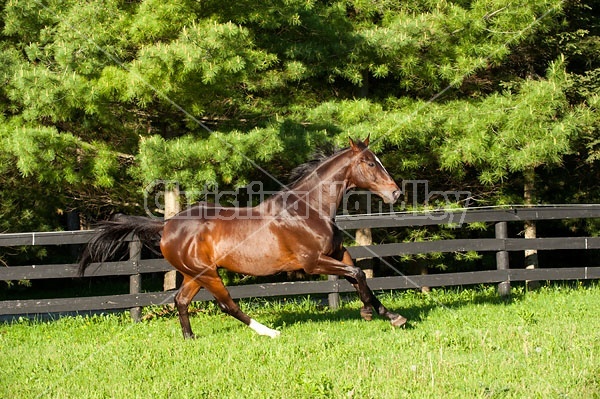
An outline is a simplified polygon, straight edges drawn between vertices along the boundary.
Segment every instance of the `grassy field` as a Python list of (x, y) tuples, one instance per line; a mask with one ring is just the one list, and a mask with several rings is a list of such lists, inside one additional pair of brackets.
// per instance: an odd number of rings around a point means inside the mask
[(553, 287), (527, 293), (518, 290), (510, 301), (499, 300), (493, 288), (461, 290), (436, 290), (428, 295), (410, 292), (380, 295), (388, 306), (410, 318), (408, 328), (395, 330), (385, 320), (361, 321), (358, 314), (359, 303), (353, 300), (334, 312), (307, 300), (284, 303), (242, 302), (243, 308), (258, 320), (283, 332), (277, 340), (259, 336), (232, 318), (223, 315), (210, 303), (191, 318), (198, 340), (183, 341), (176, 316), (163, 315), (135, 324), (125, 315), (65, 318), (52, 322), (22, 322), (0, 325), (0, 398), (377, 398), (600, 398), (600, 285), (589, 287)]

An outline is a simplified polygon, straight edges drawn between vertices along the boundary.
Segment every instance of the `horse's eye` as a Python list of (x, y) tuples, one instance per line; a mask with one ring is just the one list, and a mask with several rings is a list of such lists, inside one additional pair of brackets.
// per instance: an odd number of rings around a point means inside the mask
[(370, 167), (374, 167), (375, 165), (375, 163), (373, 162), (368, 162), (368, 166)]

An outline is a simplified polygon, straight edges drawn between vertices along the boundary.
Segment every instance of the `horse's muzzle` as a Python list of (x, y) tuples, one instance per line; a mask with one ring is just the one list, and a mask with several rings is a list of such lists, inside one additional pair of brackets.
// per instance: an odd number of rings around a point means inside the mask
[(385, 203), (387, 204), (391, 204), (396, 203), (399, 198), (402, 194), (402, 190), (397, 189), (396, 190), (383, 192), (379, 194), (382, 198)]

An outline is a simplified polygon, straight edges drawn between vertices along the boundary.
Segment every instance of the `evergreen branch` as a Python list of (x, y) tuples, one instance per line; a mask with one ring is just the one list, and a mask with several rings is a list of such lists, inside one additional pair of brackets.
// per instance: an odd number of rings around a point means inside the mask
[(495, 11), (487, 13), (483, 17), (484, 20), (488, 20), (492, 18), (496, 15), (505, 10), (509, 7), (507, 6), (505, 6)]
[[(171, 98), (162, 90), (134, 70), (135, 69), (124, 64), (125, 63), (99, 44), (92, 38), (86, 35), (75, 26), (67, 24), (70, 29), (81, 37), (85, 39), (116, 64), (136, 77), (143, 85), (152, 90), (152, 92), (161, 97), (172, 106), (181, 112), (190, 119), (210, 133), (215, 132), (211, 129), (198, 118), (193, 115)], [(260, 171), (272, 180), (284, 187), (287, 186), (273, 175), (257, 163), (247, 155), (241, 152), (234, 146), (225, 140), (220, 139), (221, 143), (235, 153), (241, 156), (256, 169)], [(55, 17), (61, 17), (47, 6), (38, 0), (33, 1), (48, 12), (55, 15)], [(231, 30), (231, 23), (226, 27)], [(218, 138), (218, 135), (212, 135)], [(206, 38), (208, 40), (213, 38)]]

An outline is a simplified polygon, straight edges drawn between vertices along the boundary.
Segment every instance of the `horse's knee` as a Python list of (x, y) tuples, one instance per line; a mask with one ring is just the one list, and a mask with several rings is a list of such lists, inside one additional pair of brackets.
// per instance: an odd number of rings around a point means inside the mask
[(358, 282), (359, 281), (364, 281), (366, 280), (366, 276), (364, 272), (361, 268), (354, 266), (352, 268), (351, 266), (350, 278), (353, 279)]

